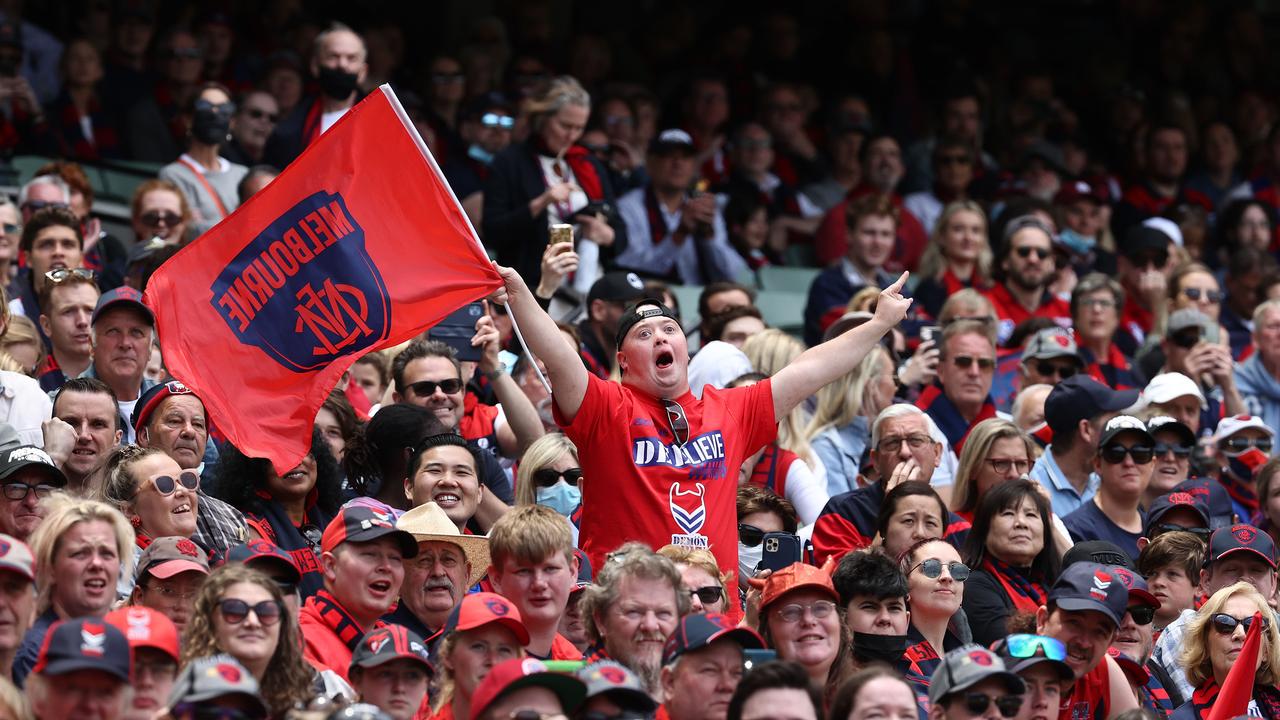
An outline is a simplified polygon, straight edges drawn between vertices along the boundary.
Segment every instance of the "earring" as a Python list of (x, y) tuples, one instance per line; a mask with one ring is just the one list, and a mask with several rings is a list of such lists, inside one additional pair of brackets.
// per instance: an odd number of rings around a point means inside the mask
[(137, 529), (141, 527), (141, 520), (138, 515), (134, 515), (130, 517), (130, 523), (133, 528)]

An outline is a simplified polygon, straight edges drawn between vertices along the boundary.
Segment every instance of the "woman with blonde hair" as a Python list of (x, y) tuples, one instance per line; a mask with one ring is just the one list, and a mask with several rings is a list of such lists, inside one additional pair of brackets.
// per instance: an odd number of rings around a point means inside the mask
[(985, 212), (976, 202), (966, 200), (949, 203), (943, 210), (920, 262), (918, 274), (922, 279), (915, 289), (914, 296), (921, 308), (932, 317), (937, 317), (947, 298), (966, 288), (985, 290), (991, 286), (991, 270), (993, 256), (987, 236), (988, 226)]
[(1250, 708), (1256, 707), (1261, 717), (1274, 720), (1280, 717), (1280, 634), (1275, 615), (1267, 601), (1251, 583), (1242, 581), (1221, 589), (1207, 600), (1188, 624), (1183, 637), (1180, 661), (1188, 682), (1195, 687), (1192, 697), (1170, 716), (1171, 720), (1206, 720), (1232, 665), (1237, 662), (1248, 630), (1253, 622), (1262, 621), (1261, 643), (1255, 667), (1254, 682)]
[(36, 371), (43, 365), (46, 357), (45, 346), (32, 320), (23, 314), (11, 315), (6, 329), (0, 339), (0, 349), (4, 353), (3, 357), (13, 361), (13, 365), (1, 368), (22, 373), (29, 376), (35, 376)]
[(725, 587), (732, 578), (732, 573), (721, 573), (714, 556), (707, 549), (672, 545), (668, 545), (661, 548), (656, 552), (672, 561), (680, 572), (682, 579), (681, 592), (687, 593), (690, 598), (690, 613), (714, 613), (723, 614), (727, 612), (728, 602)]
[(969, 432), (959, 459), (950, 501), (951, 511), (970, 522), (981, 498), (988, 490), (1001, 483), (1015, 480), (1027, 473), (1037, 457), (1035, 444), (1029, 436), (1010, 422), (999, 418), (990, 418), (979, 423)]
[(855, 369), (819, 390), (817, 407), (805, 433), (826, 471), (827, 491), (830, 497), (857, 488), (860, 463), (870, 437), (871, 424), (879, 413), (892, 403), (896, 387), (895, 370), (889, 353), (878, 344), (864, 358)]
[(583, 474), (576, 445), (563, 434), (558, 432), (547, 434), (530, 444), (521, 458), (517, 470), (515, 492), (516, 505), (545, 505), (568, 519), (574, 528), (574, 541), (576, 546), (578, 529), (574, 519), (581, 504), (581, 485)]

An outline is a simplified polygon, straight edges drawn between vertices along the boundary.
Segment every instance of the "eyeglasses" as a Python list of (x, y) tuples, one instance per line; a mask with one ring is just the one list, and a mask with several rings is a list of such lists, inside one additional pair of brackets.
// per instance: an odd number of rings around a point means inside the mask
[(738, 528), (739, 542), (746, 547), (756, 547), (762, 543), (765, 531), (755, 526), (739, 523)]
[(1268, 438), (1231, 437), (1221, 443), (1225, 449), (1230, 452), (1243, 452), (1251, 448), (1256, 448), (1265, 453), (1270, 453), (1273, 445), (1272, 440)]
[(1207, 544), (1211, 538), (1212, 530), (1208, 528), (1194, 527), (1186, 527), (1169, 523), (1162, 523), (1152, 527), (1148, 533), (1148, 537), (1153, 539), (1159, 535), (1168, 532), (1187, 532), (1192, 534)]
[(807, 611), (814, 619), (821, 620), (829, 616), (835, 611), (837, 606), (835, 602), (828, 600), (820, 600), (806, 605), (795, 603), (788, 604), (778, 608), (777, 615), (784, 623), (792, 624), (800, 621)]
[(139, 676), (148, 675), (154, 678), (162, 678), (171, 679), (176, 675), (178, 668), (177, 664), (171, 660), (149, 661), (135, 659), (133, 663), (133, 668), (135, 675)]
[(993, 701), (1001, 716), (1005, 718), (1014, 718), (1019, 712), (1024, 699), (1022, 695), (1006, 695), (995, 697), (990, 696), (984, 693), (974, 692), (967, 692), (963, 697), (966, 709), (974, 716), (981, 716), (986, 712)]
[(23, 501), (33, 490), (37, 499), (42, 499), (50, 496), (57, 488), (46, 484), (30, 485), (20, 482), (4, 483), (0, 488), (3, 488), (3, 493), (6, 498), (13, 501)]
[(980, 370), (984, 372), (992, 370), (996, 362), (995, 358), (983, 357), (976, 357), (964, 355), (958, 355), (950, 359), (959, 369), (967, 370), (976, 362)]
[(1030, 461), (1026, 460), (1010, 459), (987, 459), (984, 462), (990, 465), (996, 473), (1003, 474), (1007, 474), (1012, 469), (1019, 474), (1026, 473), (1030, 466)]
[(179, 590), (166, 584), (156, 583), (149, 583), (142, 586), (144, 590), (153, 589), (160, 595), (169, 600), (176, 600), (187, 601), (193, 599), (197, 594), (199, 590), (193, 589)]
[(438, 382), (426, 380), (413, 383), (407, 386), (407, 390), (412, 390), (415, 395), (421, 397), (427, 397), (434, 394), (437, 387), (446, 395), (456, 394), (462, 389), (463, 385), (459, 378), (449, 378)]
[(140, 220), (142, 224), (148, 227), (157, 227), (162, 224), (168, 227), (174, 227), (182, 221), (182, 215), (168, 211), (163, 212), (155, 211), (149, 211), (140, 215)]
[(70, 205), (66, 202), (58, 201), (29, 200), (21, 206), (23, 210), (31, 211), (32, 213), (49, 208), (69, 209)]
[(691, 597), (696, 596), (703, 605), (709, 605), (719, 601), (724, 598), (724, 590), (719, 586), (714, 585), (691, 589), (687, 591)]
[[(1217, 613), (1212, 616), (1211, 621), (1214, 628), (1218, 633), (1225, 635), (1233, 634), (1237, 626), (1242, 626), (1247, 633), (1254, 619), (1253, 617), (1241, 618), (1236, 618), (1230, 615), (1223, 613)], [(1269, 629), (1269, 621), (1264, 615), (1262, 618), (1262, 631), (1265, 632)]]
[(265, 119), (272, 123), (276, 123), (279, 117), (277, 113), (272, 113), (263, 109), (253, 108), (245, 108), (245, 114), (252, 119), (257, 120)]
[(513, 129), (516, 120), (510, 116), (497, 113), (485, 113), (481, 119), (481, 124), (485, 127), (491, 128), (496, 127), (504, 129)]
[(682, 407), (678, 402), (671, 400), (665, 400), (664, 406), (672, 433), (678, 445), (682, 447), (688, 442), (690, 430), (686, 414)]
[(1115, 301), (1111, 299), (1100, 298), (1081, 299), (1080, 304), (1083, 308), (1090, 309), (1112, 309), (1116, 307)]
[(1011, 635), (1006, 638), (1006, 648), (1013, 657), (1025, 659), (1035, 657), (1039, 654), (1051, 659), (1061, 661), (1065, 659), (1066, 655), (1065, 645), (1055, 638), (1039, 635), (1021, 633)]
[(1077, 369), (1074, 365), (1064, 364), (1057, 364), (1046, 362), (1038, 362), (1035, 367), (1036, 371), (1039, 375), (1047, 377), (1051, 376), (1055, 376), (1065, 380), (1073, 376), (1077, 373)]
[[(941, 577), (944, 564), (939, 558), (929, 558), (909, 569), (908, 575), (918, 569), (926, 578), (937, 579)], [(956, 561), (950, 561), (945, 564), (951, 578), (958, 583), (966, 581), (970, 573), (970, 568), (962, 562)]]
[(1190, 349), (1196, 346), (1201, 340), (1201, 334), (1199, 330), (1191, 332), (1176, 333), (1168, 337), (1169, 341), (1175, 346), (1184, 349)]
[(905, 441), (912, 450), (922, 449), (926, 444), (934, 442), (930, 436), (921, 434), (914, 434), (909, 436), (902, 436), (885, 438), (880, 441), (877, 449), (881, 452), (894, 453), (900, 450)]
[(1101, 449), (1099, 453), (1101, 458), (1108, 464), (1122, 464), (1126, 455), (1131, 456), (1135, 464), (1144, 465), (1152, 462), (1154, 453), (1152, 448), (1148, 446), (1137, 445), (1129, 447), (1117, 444)]
[(1193, 301), (1200, 301), (1203, 297), (1208, 303), (1217, 304), (1221, 302), (1225, 296), (1223, 292), (1215, 290), (1203, 290), (1199, 288), (1184, 288), (1181, 293), (1189, 299)]
[(194, 471), (186, 471), (179, 474), (177, 479), (167, 475), (161, 475), (151, 478), (152, 482), (158, 494), (162, 496), (168, 496), (174, 493), (179, 486), (191, 491), (197, 491), (200, 485), (200, 477)]
[(265, 600), (253, 605), (239, 599), (229, 598), (218, 601), (217, 605), (224, 620), (230, 624), (238, 624), (244, 621), (251, 611), (262, 625), (274, 625), (280, 620), (282, 609), (279, 603), (274, 600)]
[(1162, 457), (1171, 452), (1176, 458), (1184, 458), (1189, 457), (1192, 453), (1193, 448), (1191, 446), (1174, 443), (1167, 443), (1157, 442), (1153, 448), (1153, 452), (1156, 457)]
[(62, 283), (70, 278), (74, 277), (89, 281), (95, 280), (95, 271), (85, 268), (56, 268), (45, 273), (46, 280), (54, 284)]
[(554, 485), (562, 479), (569, 485), (578, 485), (582, 477), (583, 473), (582, 468), (571, 468), (563, 471), (559, 471), (551, 468), (544, 468), (538, 470), (533, 473), (532, 478), (535, 484), (539, 487), (550, 487)]
[(1025, 259), (1030, 257), (1034, 252), (1038, 259), (1043, 260), (1049, 258), (1052, 252), (1050, 249), (1028, 246), (1023, 246), (1015, 249), (1015, 253), (1021, 258)]
[(1136, 605), (1128, 607), (1128, 613), (1133, 620), (1135, 624), (1142, 626), (1150, 625), (1154, 621), (1155, 609), (1148, 605)]

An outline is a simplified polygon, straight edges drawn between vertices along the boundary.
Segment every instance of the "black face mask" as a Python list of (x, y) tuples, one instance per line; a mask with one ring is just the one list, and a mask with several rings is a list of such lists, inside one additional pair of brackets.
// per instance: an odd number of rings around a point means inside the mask
[(908, 635), (885, 635), (855, 632), (853, 634), (853, 654), (858, 661), (865, 663), (878, 661), (894, 665), (902, 658), (907, 647)]
[(194, 112), (191, 131), (194, 139), (206, 145), (220, 145), (226, 142), (229, 134), (233, 106), (229, 104), (216, 106), (210, 105), (198, 106)]
[(358, 76), (354, 73), (350, 73), (337, 69), (323, 66), (319, 68), (317, 79), (322, 92), (331, 99), (338, 100), (347, 100), (356, 89), (358, 84)]

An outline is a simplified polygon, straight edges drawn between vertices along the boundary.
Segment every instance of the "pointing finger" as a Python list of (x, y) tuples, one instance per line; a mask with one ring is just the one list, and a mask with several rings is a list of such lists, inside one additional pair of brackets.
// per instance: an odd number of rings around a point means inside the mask
[(896, 282), (895, 282), (885, 290), (892, 293), (900, 293), (905, 283), (909, 277), (909, 271), (903, 271), (903, 272)]

